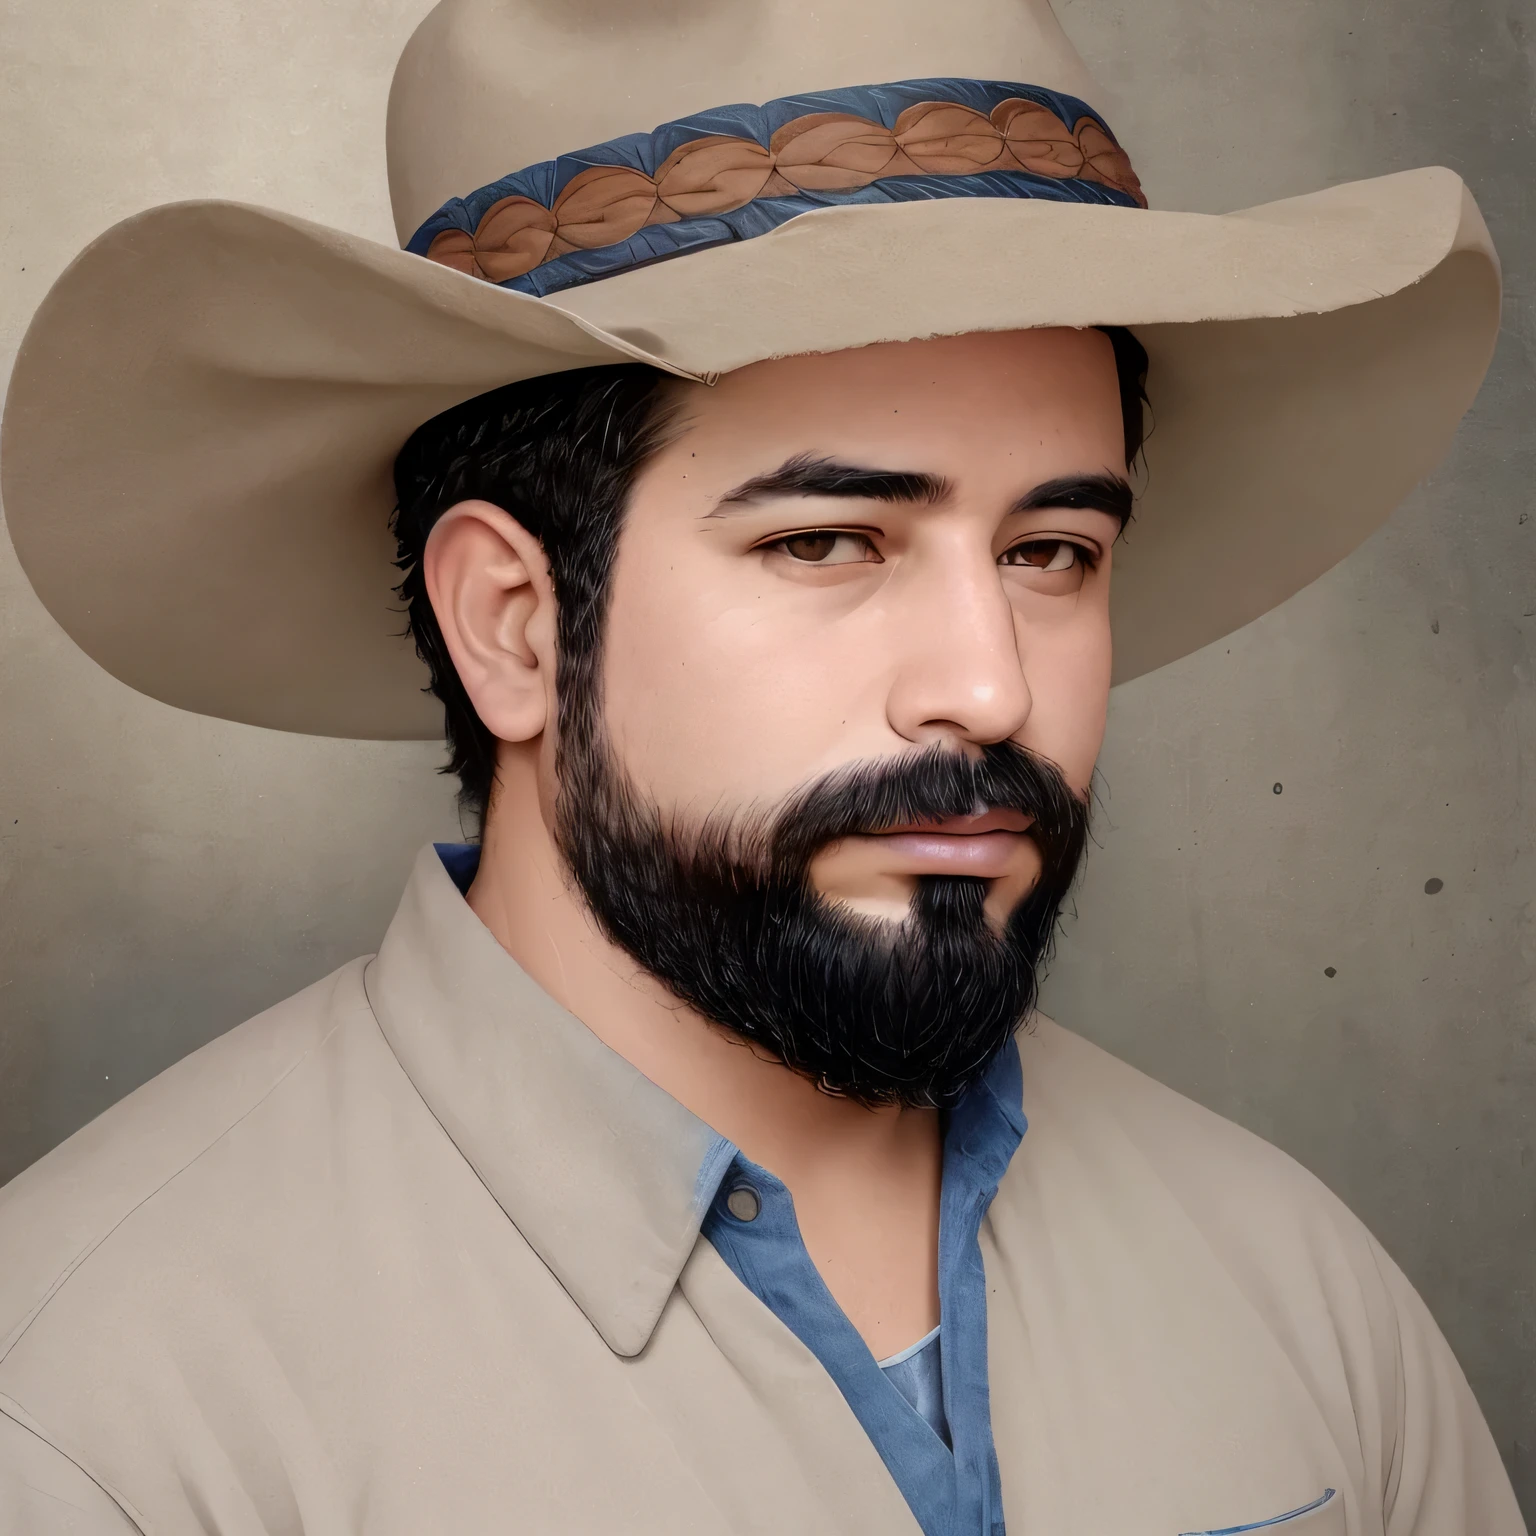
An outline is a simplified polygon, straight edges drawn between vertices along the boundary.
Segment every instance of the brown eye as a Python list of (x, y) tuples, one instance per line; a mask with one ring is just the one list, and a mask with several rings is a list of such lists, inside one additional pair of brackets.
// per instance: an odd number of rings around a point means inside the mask
[(809, 530), (778, 539), (769, 547), (783, 552), (792, 562), (822, 566), (835, 566), (865, 562), (879, 563), (880, 559), (866, 535), (843, 530)]
[(793, 558), (811, 563), (824, 562), (833, 551), (840, 536), (832, 532), (813, 532), (794, 536), (783, 541), (782, 546)]
[(1046, 572), (1057, 572), (1071, 569), (1074, 565), (1087, 563), (1085, 552), (1078, 546), (1068, 541), (1056, 539), (1034, 541), (1017, 546), (1005, 552), (1001, 558), (1004, 565), (1023, 566)]

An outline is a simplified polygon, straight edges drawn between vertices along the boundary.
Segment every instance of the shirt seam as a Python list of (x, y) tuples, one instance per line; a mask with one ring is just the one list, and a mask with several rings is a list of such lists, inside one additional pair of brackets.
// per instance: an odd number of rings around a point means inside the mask
[(123, 1494), (89, 1469), (81, 1457), (69, 1450), (30, 1415), (20, 1402), (6, 1394), (0, 1392), (0, 1413), (25, 1432), (40, 1440), (67, 1461), (116, 1505), (123, 1514), (143, 1536), (153, 1536), (152, 1527)]
[(1403, 1422), (1406, 1395), (1405, 1391), (1406, 1369), (1402, 1332), (1402, 1317), (1394, 1294), (1378, 1255), (1379, 1243), (1367, 1232), (1366, 1250), (1391, 1312), (1393, 1327), (1393, 1395), (1391, 1425), (1391, 1453), (1381, 1487), (1381, 1502), (1384, 1520), (1394, 1515), (1403, 1473)]
[(882, 1370), (902, 1364), (914, 1357), (939, 1339), (941, 1335), (942, 1323), (936, 1325), (916, 1341), (884, 1359), (877, 1359), (876, 1364)]
[(258, 1108), (347, 1021), (340, 1017), (319, 1038), (310, 1044), (235, 1118), (222, 1127), (204, 1146), (177, 1166), (150, 1190), (144, 1194), (93, 1240), (88, 1241), (62, 1269), (30, 1312), (26, 1314), (0, 1349), (0, 1366), (83, 1264), (141, 1208), (205, 1156)]
[(718, 1134), (706, 1152), (695, 1180), (694, 1206), (702, 1221), (706, 1219), (710, 1208), (740, 1154), (739, 1149), (727, 1138)]

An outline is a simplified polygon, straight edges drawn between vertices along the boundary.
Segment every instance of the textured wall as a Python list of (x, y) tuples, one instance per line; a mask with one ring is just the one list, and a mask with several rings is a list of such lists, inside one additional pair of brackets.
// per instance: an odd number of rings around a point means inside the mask
[[(1507, 264), (1507, 328), (1491, 378), (1448, 463), (1364, 549), (1281, 610), (1222, 644), (1116, 693), (1102, 771), (1099, 839), (1047, 993), (1049, 1011), (1152, 1073), (1285, 1147), (1330, 1183), (1378, 1233), (1425, 1294), (1470, 1373), (1531, 1515), (1536, 1515), (1536, 1174), (1531, 1107), (1536, 1086), (1536, 812), (1522, 778), (1536, 746), (1536, 516), (1528, 516), (1536, 454), (1535, 6), (1528, 0), (1056, 0), (1064, 23), (1111, 90), (1103, 105), (1133, 150), (1155, 204), (1218, 210), (1421, 163), (1448, 163), (1473, 184)], [(132, 694), (85, 660), (41, 611), (3, 543), (0, 550), (0, 1180), (191, 1048), (377, 941), (417, 845), (455, 827), (435, 748), (291, 738), (185, 715)], [(0, 343), (7, 365), (27, 316), (68, 257), (106, 224), (152, 202), (207, 194), (259, 201), (390, 239), (381, 132), (389, 70), (427, 0), (159, 4), (152, 0), (4, 0), (0, 95)]]

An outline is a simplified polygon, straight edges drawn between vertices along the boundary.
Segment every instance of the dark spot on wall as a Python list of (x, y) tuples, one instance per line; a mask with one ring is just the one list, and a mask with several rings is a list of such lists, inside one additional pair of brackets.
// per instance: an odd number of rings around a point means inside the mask
[(1330, 966), (1324, 969), (1324, 975), (1331, 979), (1337, 975), (1337, 971), (1334, 967)]
[(1434, 895), (1440, 892), (1443, 888), (1443, 881), (1438, 878), (1432, 878), (1425, 882), (1424, 890), (1426, 894)]
[(1278, 782), (1273, 785), (1273, 793), (1276, 795), (1281, 795), (1283, 787), (1281, 783)]
[(1438, 635), (1440, 626), (1437, 619), (1431, 622), (1431, 632)]

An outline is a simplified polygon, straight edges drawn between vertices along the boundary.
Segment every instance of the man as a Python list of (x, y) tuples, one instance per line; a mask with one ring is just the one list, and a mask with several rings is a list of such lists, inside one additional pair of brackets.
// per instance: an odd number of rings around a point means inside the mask
[[(295, 730), (447, 737), (479, 844), (425, 850), (382, 948), (212, 1044), (82, 1131), (0, 1194), (0, 1511), (21, 1531), (1207, 1532), (1518, 1532), (1518, 1513), (1476, 1404), (1423, 1304), (1370, 1235), (1288, 1159), (1033, 1015), (1036, 975), (1079, 860), (1113, 664), (1127, 677), (1212, 640), (1296, 590), (1362, 538), (1439, 454), (1482, 377), (1497, 319), (1497, 270), (1476, 208), (1448, 172), (1413, 173), (1221, 219), (1154, 214), (1045, 4), (930, 8), (616, 10), (574, 34), (558, 12), (447, 0), (412, 40), (391, 101), (392, 183), (405, 253), (228, 204), (158, 209), (104, 236), (57, 284), (29, 334), (6, 408), (5, 497), (20, 558), (61, 623), (121, 678), (187, 707)], [(1146, 387), (1158, 435), (1130, 541)], [(386, 604), (399, 577), (422, 674)]]

